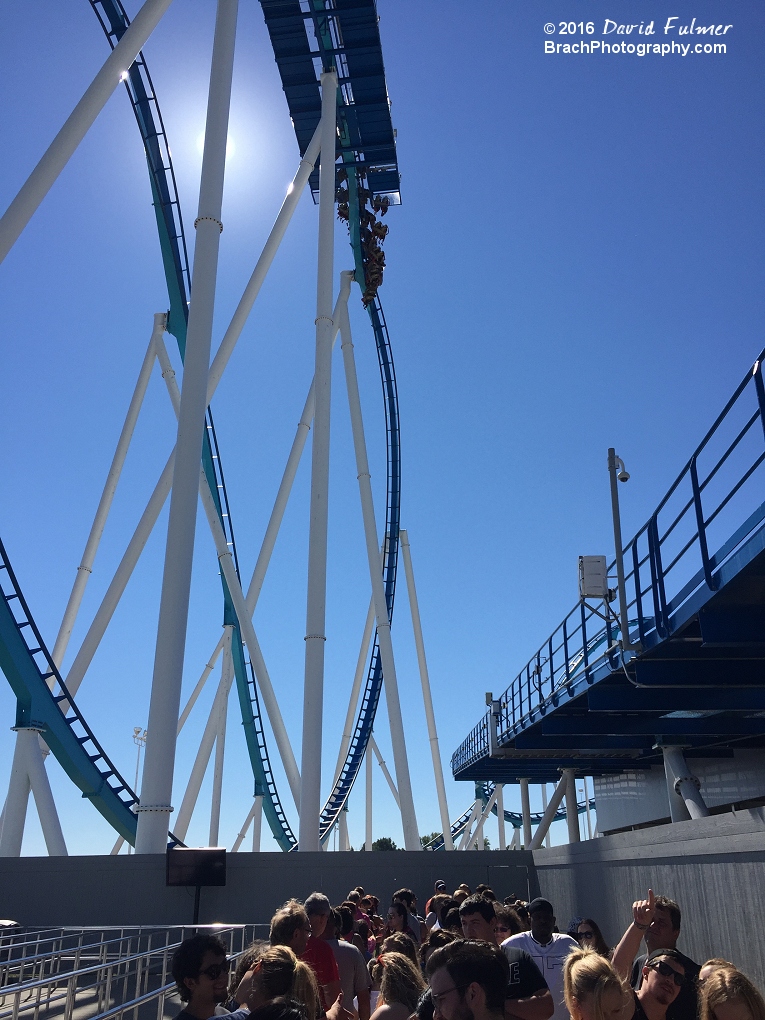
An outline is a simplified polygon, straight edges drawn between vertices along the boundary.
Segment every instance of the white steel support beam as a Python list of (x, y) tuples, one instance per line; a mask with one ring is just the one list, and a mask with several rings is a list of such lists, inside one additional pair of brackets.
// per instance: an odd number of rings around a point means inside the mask
[[(226, 729), (228, 706), (228, 696), (220, 701), (218, 707), (217, 730), (215, 740), (215, 751), (209, 837), (208, 846), (219, 846), (220, 813), (225, 752)], [(233, 627), (226, 626), (226, 636), (224, 646), (221, 682), (226, 690), (230, 691), (234, 676), (234, 668), (232, 654), (232, 641)]]
[[(27, 765), (27, 742), (21, 734), (29, 732), (19, 728), (15, 729), (16, 739), (7, 796), (3, 812), (3, 824), (0, 836), (0, 857), (20, 857), (30, 790), (29, 771)], [(38, 731), (31, 731), (36, 739)]]
[(499, 788), (495, 785), (494, 789), (486, 804), (483, 808), (477, 821), (474, 839), (471, 839), (471, 843), (475, 840), (478, 844), (477, 849), (483, 849), (484, 825), (497, 801)]
[(154, 667), (148, 724), (148, 734), (136, 839), (136, 853), (162, 853), (166, 845), (171, 804), (177, 730), (186, 636), (195, 531), (199, 472), (203, 441), (220, 235), (222, 230), (221, 215), (238, 0), (218, 0), (213, 48), (198, 213), (184, 369)]
[(503, 784), (496, 784), (497, 793), (497, 797), (496, 801), (497, 805), (498, 831), (498, 842), (500, 850), (506, 850), (506, 835), (504, 811)]
[(3, 815), (2, 832), (0, 836), (0, 857), (20, 857), (30, 790), (33, 794), (49, 856), (67, 856), (67, 850), (45, 767), (39, 738), (40, 730), (34, 727), (15, 727), (16, 739), (9, 788)]
[(150, 379), (155, 357), (154, 339), (156, 335), (161, 336), (166, 324), (166, 313), (155, 313), (154, 318), (154, 327), (135, 387), (89, 535), (52, 653), (54, 663), (60, 671), (89, 577), (92, 572), (96, 555), (139, 414)]
[[(547, 783), (543, 783), (541, 786), (541, 790), (543, 813), (546, 811), (548, 804)], [(549, 827), (545, 837), (545, 847), (550, 849), (550, 840)]]
[(62, 127), (0, 220), (0, 263), (4, 259), (60, 174), (144, 45), (170, 4), (171, 0), (146, 0)]
[[(172, 451), (143, 514), (79, 651), (66, 678), (66, 684), (72, 695), (76, 692), (87, 670), (169, 494), (173, 475), (175, 451)], [(211, 401), (282, 239), (312, 170), (319, 151), (320, 132), (318, 127), (302, 160), (241, 300), (211, 366), (208, 380), (207, 401)]]
[[(690, 818), (695, 820), (709, 816), (709, 811), (701, 795), (699, 781), (688, 766), (681, 746), (664, 746), (663, 751), (664, 763), (667, 777), (668, 793), (671, 785), (672, 791), (681, 798)], [(673, 815), (672, 820), (678, 820)]]
[(400, 538), (417, 656), (429, 739), (445, 850), (454, 850), (450, 829), (450, 818), (446, 795), (442, 763), (440, 754), (431, 689), (424, 644), (419, 607), (407, 530), (400, 530)]
[[(346, 303), (340, 310), (340, 333), (354, 445), (368, 560), (374, 605), (392, 745), (406, 850), (413, 851), (422, 849), (418, 831), (406, 748), (393, 649), (389, 616), (378, 552), (378, 541), (369, 467), (348, 310)], [(353, 273), (344, 272), (341, 276), (342, 281), (341, 292), (349, 288)]]
[(29, 780), (49, 856), (67, 856), (68, 854), (59, 818), (46, 769), (38, 731), (30, 729), (23, 731), (27, 744), (26, 752)]
[(374, 737), (370, 735), (369, 744), (378, 762), (378, 764), (384, 776), (393, 796), (397, 806), (400, 808), (400, 801), (398, 791), (392, 777), (382, 756)]
[(514, 832), (512, 840), (509, 849), (514, 850), (521, 849), (521, 838), (520, 829), (514, 828)]
[(588, 840), (593, 839), (593, 833), (591, 817), (590, 800), (588, 790), (588, 785), (587, 778), (586, 775), (583, 779), (585, 807), (585, 813), (588, 836)]
[(519, 779), (521, 799), (523, 830), (523, 844), (524, 848), (528, 849), (532, 841), (532, 833), (530, 812), (529, 783), (528, 779)]
[(221, 707), (227, 704), (234, 671), (228, 673), (224, 668), (205, 727), (176, 820), (173, 826), (173, 832), (181, 841), (185, 840), (192, 815), (194, 811), (216, 739), (218, 730)]
[(562, 774), (567, 781), (565, 797), (566, 805), (566, 817), (569, 843), (577, 843), (581, 840), (580, 831), (576, 790), (575, 771), (572, 769), (565, 769)]
[(526, 848), (533, 850), (540, 849), (551, 824), (566, 793), (567, 785), (567, 777), (564, 773), (556, 786), (551, 797), (546, 810), (530, 843)]
[(459, 844), (457, 848), (460, 851), (467, 849), (469, 845), (472, 829), (479, 814), (480, 814), (481, 802), (477, 799), (473, 805), (472, 811), (464, 830)]
[(366, 851), (372, 851), (373, 835), (373, 759), (369, 743), (365, 753), (365, 783), (366, 803), (365, 826), (365, 843), (364, 847)]
[(336, 784), (341, 772), (353, 734), (355, 717), (367, 660), (368, 651), (371, 640), (375, 617), (374, 601), (370, 600), (369, 606), (356, 667), (344, 726), (334, 774), (333, 786)]
[(351, 851), (348, 829), (347, 814), (347, 807), (344, 807), (341, 811), (339, 817), (338, 831), (339, 837), (339, 851)]
[(217, 661), (218, 657), (223, 650), (226, 636), (226, 631), (225, 627), (223, 633), (202, 672), (179, 718), (178, 722), (177, 733), (180, 734), (190, 713), (203, 689)]
[(326, 71), (321, 74), (322, 99), (317, 288), (314, 379), (315, 403), (311, 480), (303, 710), (299, 836), (299, 852), (319, 851), (320, 845), (321, 777), (325, 636), (331, 386), (331, 363), (333, 324), (334, 231), (337, 77), (336, 72)]

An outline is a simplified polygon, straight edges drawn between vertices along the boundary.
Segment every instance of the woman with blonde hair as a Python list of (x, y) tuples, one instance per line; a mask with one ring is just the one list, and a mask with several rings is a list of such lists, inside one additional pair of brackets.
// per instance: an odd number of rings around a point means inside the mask
[(741, 972), (732, 966), (719, 966), (701, 983), (699, 998), (699, 1020), (765, 1020), (765, 1001), (753, 983)]
[(379, 983), (380, 998), (370, 1020), (407, 1020), (416, 1009), (419, 998), (426, 986), (418, 967), (406, 956), (397, 952), (387, 952), (371, 960), (369, 966), (370, 974), (375, 984)]
[(288, 946), (278, 945), (265, 948), (244, 977), (235, 993), (236, 1001), (244, 1005), (252, 1012), (276, 1000), (292, 999), (300, 1003), (306, 1014), (307, 1020), (316, 1020), (319, 1012), (319, 995), (317, 979), (311, 967), (297, 957)]
[(564, 980), (564, 998), (572, 1020), (627, 1020), (634, 1012), (629, 991), (609, 961), (591, 948), (572, 949), (565, 960), (563, 972)]

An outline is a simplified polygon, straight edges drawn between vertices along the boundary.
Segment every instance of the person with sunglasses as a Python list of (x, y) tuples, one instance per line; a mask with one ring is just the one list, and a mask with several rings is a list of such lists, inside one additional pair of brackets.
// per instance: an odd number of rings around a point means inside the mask
[[(640, 985), (633, 993), (635, 1004), (633, 1020), (668, 1020), (670, 1008), (682, 992), (695, 982), (687, 975), (682, 956), (675, 948), (658, 948), (648, 954), (642, 964)], [(649, 889), (647, 898), (633, 903), (633, 919), (613, 953), (612, 965), (624, 982), (629, 980), (633, 962), (644, 934), (650, 927), (656, 907), (653, 891)]]
[(601, 956), (608, 957), (610, 953), (610, 949), (606, 943), (599, 927), (593, 919), (589, 918), (582, 918), (576, 927), (576, 931), (571, 933), (573, 938), (584, 948), (592, 949)]
[(226, 954), (226, 947), (218, 937), (209, 935), (197, 935), (183, 941), (173, 956), (172, 971), (180, 999), (185, 1005), (174, 1020), (208, 1020), (213, 1016), (228, 1013), (221, 1005), (226, 999), (230, 964)]

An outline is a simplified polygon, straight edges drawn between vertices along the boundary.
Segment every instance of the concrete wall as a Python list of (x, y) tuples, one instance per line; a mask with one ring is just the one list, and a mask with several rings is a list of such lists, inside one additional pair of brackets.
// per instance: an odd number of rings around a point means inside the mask
[[(502, 896), (514, 893), (525, 898), (537, 888), (528, 882), (533, 871), (532, 854), (521, 851), (503, 854), (486, 850), (455, 854), (394, 851), (369, 853), (239, 853), (227, 855), (227, 887), (202, 889), (199, 922), (267, 923), (277, 907), (290, 897), (304, 898), (314, 890), (323, 891), (334, 904), (344, 899), (350, 888), (359, 885), (381, 897), (384, 907), (395, 890), (403, 886), (413, 888), (421, 905), (432, 895), (435, 881), (442, 878), (451, 891), (464, 881), (472, 887), (485, 881)], [(193, 920), (194, 889), (166, 888), (164, 855), (49, 858), (0, 858), (0, 916), (31, 925), (184, 924)]]
[(630, 921), (632, 901), (646, 896), (648, 887), (679, 902), (683, 916), (679, 948), (698, 962), (717, 955), (732, 960), (765, 990), (765, 961), (763, 927), (765, 912), (765, 813), (759, 809), (613, 835), (591, 841), (534, 852), (535, 871), (542, 894), (552, 901), (562, 931), (574, 915), (591, 917), (599, 924), (609, 945), (615, 945)]

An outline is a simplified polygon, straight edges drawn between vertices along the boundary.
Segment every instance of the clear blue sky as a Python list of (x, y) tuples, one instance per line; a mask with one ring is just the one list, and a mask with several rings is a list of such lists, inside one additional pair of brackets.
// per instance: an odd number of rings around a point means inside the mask
[[(394, 347), (402, 416), (403, 512), (412, 545), (444, 764), (483, 712), (484, 691), (501, 692), (575, 601), (578, 554), (612, 553), (605, 450), (615, 445), (633, 478), (621, 493), (625, 536), (640, 527), (763, 345), (763, 56), (765, 10), (753, 0), (484, 0), (480, 3), (379, 0), (380, 25), (402, 176), (402, 206), (391, 211), (383, 301)], [(167, 306), (145, 164), (128, 100), (116, 93), (0, 270), (0, 333), (3, 349), (0, 532), (44, 637), (52, 646), (156, 312)], [(243, 570), (251, 570), (312, 372), (317, 208), (305, 197), (214, 402)], [(214, 346), (219, 343), (297, 164), (296, 144), (258, 2), (241, 0)], [(7, 205), (105, 58), (107, 45), (87, 0), (44, 0), (7, 11), (2, 25), (0, 206)], [(166, 520), (163, 515), (77, 700), (86, 717), (129, 780), (134, 776), (133, 726), (146, 725)], [(335, 363), (326, 708), (325, 773), (333, 766), (369, 593), (341, 365)], [(176, 0), (145, 49), (170, 140), (188, 228), (194, 220), (214, 8), (213, 0)], [(305, 460), (255, 621), (296, 749), (300, 744), (309, 471)], [(69, 664), (173, 442), (174, 421), (156, 372), (70, 649)], [(394, 636), (421, 832), (440, 825), (404, 589), (397, 599)], [(562, 43), (559, 22), (594, 22), (593, 41), (688, 42), (663, 28), (669, 16), (681, 24), (733, 24), (724, 38), (728, 53), (715, 55), (544, 54), (545, 40)], [(215, 557), (200, 514), (185, 681), (188, 692), (218, 639), (221, 605)], [(353, 317), (376, 493), (384, 496), (384, 426), (372, 337), (357, 301)], [(108, 851), (113, 834), (52, 761), (48, 766), (71, 853)], [(230, 846), (249, 807), (251, 776), (232, 700), (221, 837)], [(213, 690), (209, 690), (179, 747), (174, 804), (178, 807)], [(380, 773), (375, 776), (375, 837), (402, 833)], [(654, 22), (655, 36), (602, 34), (606, 18), (623, 25)], [(351, 795), (350, 830), (354, 846), (363, 842), (363, 791)], [(209, 777), (188, 840), (207, 841)], [(452, 817), (469, 806), (472, 790), (447, 780)], [(0, 736), (0, 790), (7, 784), (14, 738)], [(337, 271), (352, 265), (344, 227), (337, 225)], [(33, 810), (23, 852), (45, 852)], [(0, 685), (0, 718), (14, 723), (11, 691)], [(390, 760), (384, 710), (377, 738)]]

